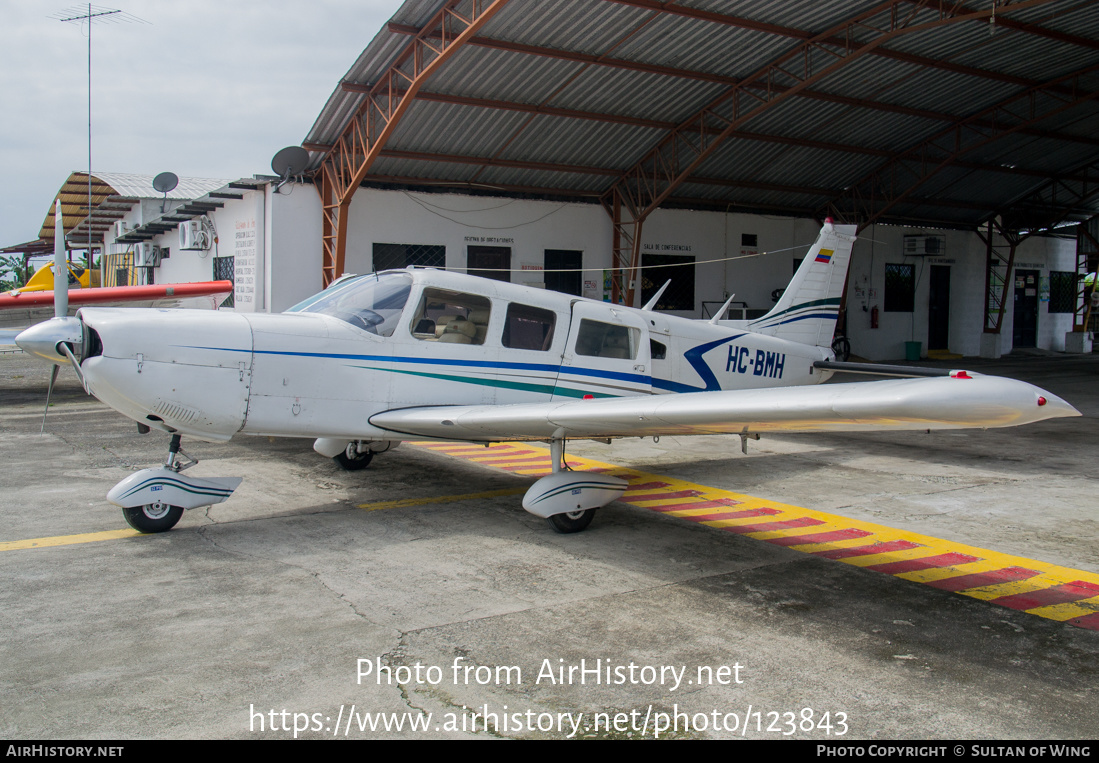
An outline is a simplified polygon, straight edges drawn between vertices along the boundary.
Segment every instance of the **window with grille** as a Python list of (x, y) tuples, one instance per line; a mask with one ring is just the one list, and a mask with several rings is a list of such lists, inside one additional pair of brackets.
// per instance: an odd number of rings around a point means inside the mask
[(1076, 286), (1077, 282), (1076, 273), (1063, 271), (1050, 271), (1050, 293), (1048, 307), (1048, 313), (1074, 313), (1076, 305)]
[(913, 312), (914, 308), (915, 288), (915, 269), (913, 264), (886, 263), (885, 271), (884, 312)]
[(374, 272), (380, 272), (386, 270), (403, 269), (409, 266), (445, 268), (445, 246), (439, 245), (424, 245), (373, 243), (373, 264)]
[[(215, 257), (213, 260), (213, 280), (227, 280), (235, 284), (235, 257)], [(234, 289), (218, 307), (235, 307), (235, 287)]]

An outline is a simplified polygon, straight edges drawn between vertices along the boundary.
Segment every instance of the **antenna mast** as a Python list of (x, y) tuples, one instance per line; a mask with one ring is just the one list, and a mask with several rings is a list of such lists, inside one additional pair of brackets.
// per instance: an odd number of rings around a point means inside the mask
[(86, 235), (88, 245), (86, 249), (86, 265), (90, 269), (92, 265), (91, 236), (92, 188), (92, 85), (91, 74), (92, 28), (93, 22), (105, 21), (110, 23), (133, 22), (149, 23), (140, 18), (120, 10), (101, 7), (88, 3), (85, 11), (83, 5), (70, 7), (51, 16), (65, 23), (80, 23), (81, 27), (87, 22), (88, 54), (88, 165), (87, 188), (87, 215), (85, 219)]

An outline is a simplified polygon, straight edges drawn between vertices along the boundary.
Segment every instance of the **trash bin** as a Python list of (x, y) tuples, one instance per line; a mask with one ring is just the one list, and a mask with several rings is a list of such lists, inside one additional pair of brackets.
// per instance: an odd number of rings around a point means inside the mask
[(907, 361), (917, 361), (921, 359), (922, 342), (914, 341), (907, 341), (905, 344), (905, 356)]

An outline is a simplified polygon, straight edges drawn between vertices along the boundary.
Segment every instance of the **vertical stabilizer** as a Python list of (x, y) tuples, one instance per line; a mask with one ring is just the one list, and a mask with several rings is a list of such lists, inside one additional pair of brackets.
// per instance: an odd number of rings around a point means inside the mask
[(825, 347), (831, 347), (857, 226), (851, 225), (833, 225), (830, 217), (825, 223), (817, 240), (805, 257), (779, 301), (767, 315), (748, 323), (748, 328), (756, 332), (804, 344)]

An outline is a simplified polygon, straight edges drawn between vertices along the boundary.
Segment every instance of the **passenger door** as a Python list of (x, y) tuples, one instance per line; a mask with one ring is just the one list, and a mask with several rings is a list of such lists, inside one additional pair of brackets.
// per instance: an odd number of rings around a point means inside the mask
[(651, 394), (651, 362), (647, 324), (633, 311), (612, 304), (577, 301), (573, 303), (568, 339), (554, 395), (555, 400), (595, 397), (613, 397)]

